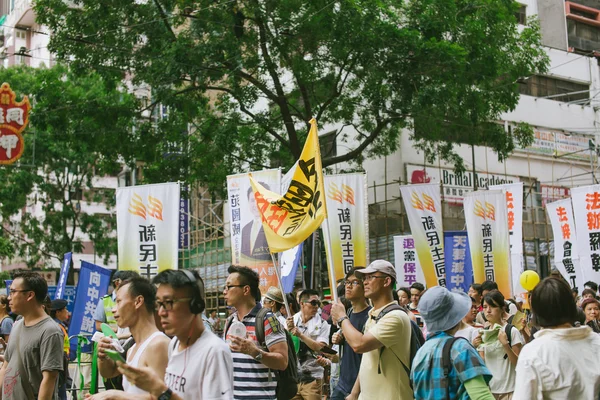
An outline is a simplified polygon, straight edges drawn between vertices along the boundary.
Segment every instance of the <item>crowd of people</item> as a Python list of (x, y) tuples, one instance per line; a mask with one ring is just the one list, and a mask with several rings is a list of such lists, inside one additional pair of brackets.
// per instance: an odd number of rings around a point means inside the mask
[[(100, 299), (96, 309), (96, 329), (101, 332), (105, 323), (115, 333), (97, 340), (98, 369), (106, 389), (85, 396), (89, 399), (153, 399), (320, 400), (324, 398), (352, 400), (449, 399), (598, 399), (600, 394), (600, 353), (598, 285), (589, 281), (580, 296), (559, 275), (546, 278), (535, 287), (524, 304), (505, 298), (493, 281), (471, 285), (468, 293), (451, 292), (442, 287), (425, 288), (421, 283), (396, 289), (396, 273), (393, 264), (379, 259), (365, 268), (349, 271), (337, 287), (339, 300), (326, 306), (317, 291), (308, 288), (286, 296), (274, 286), (261, 295), (258, 274), (248, 267), (230, 266), (223, 293), (230, 314), (221, 320), (215, 310), (206, 310), (203, 279), (193, 270), (164, 270), (151, 281), (131, 271), (117, 271), (112, 278), (113, 292)], [(67, 302), (59, 299), (49, 302), (46, 281), (37, 273), (25, 272), (15, 275), (7, 296), (0, 296), (0, 342), (5, 349), (0, 370), (3, 400), (65, 400), (69, 386), (68, 361), (70, 357)]]

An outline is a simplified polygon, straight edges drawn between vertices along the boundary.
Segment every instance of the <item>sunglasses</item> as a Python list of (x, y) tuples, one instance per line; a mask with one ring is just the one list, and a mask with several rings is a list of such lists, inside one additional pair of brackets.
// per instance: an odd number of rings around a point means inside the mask
[(303, 301), (304, 304), (309, 304), (314, 307), (320, 306), (321, 302), (318, 300), (313, 300), (309, 301)]

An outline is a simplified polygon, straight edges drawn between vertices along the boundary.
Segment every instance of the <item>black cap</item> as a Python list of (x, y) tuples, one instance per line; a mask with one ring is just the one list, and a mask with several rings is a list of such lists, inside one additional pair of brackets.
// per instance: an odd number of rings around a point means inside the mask
[(61, 299), (56, 299), (51, 301), (51, 305), (50, 310), (55, 311), (57, 311), (66, 308), (68, 303), (67, 300)]

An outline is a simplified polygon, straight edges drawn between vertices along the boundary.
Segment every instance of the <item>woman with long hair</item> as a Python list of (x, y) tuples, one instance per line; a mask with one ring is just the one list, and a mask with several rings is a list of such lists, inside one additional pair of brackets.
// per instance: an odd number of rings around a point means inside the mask
[(492, 373), (493, 377), (490, 383), (490, 389), (496, 400), (511, 400), (515, 388), (516, 374), (515, 369), (524, 340), (518, 329), (512, 326), (507, 335), (507, 322), (509, 315), (506, 309), (505, 297), (497, 290), (492, 290), (483, 297), (483, 306), (488, 328), (481, 333), (473, 340), (473, 344), (478, 348), (480, 354), (484, 359), (487, 367)]
[(6, 295), (0, 295), (0, 336), (5, 340), (3, 341), (8, 342), (9, 338), (13, 325), (13, 321), (9, 314), (10, 314), (10, 308), (8, 298)]
[(585, 325), (590, 326), (595, 333), (600, 333), (600, 324), (598, 323), (598, 319), (600, 315), (600, 303), (594, 298), (586, 298), (582, 303), (581, 308), (583, 309), (585, 316)]

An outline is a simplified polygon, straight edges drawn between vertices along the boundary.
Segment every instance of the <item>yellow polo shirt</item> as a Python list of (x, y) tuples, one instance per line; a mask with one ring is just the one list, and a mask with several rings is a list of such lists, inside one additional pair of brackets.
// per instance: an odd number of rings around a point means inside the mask
[(368, 319), (365, 326), (365, 331), (370, 333), (386, 347), (381, 356), (381, 374), (378, 373), (378, 366), (380, 362), (380, 348), (363, 354), (359, 372), (361, 392), (358, 400), (410, 400), (414, 398), (409, 382), (409, 378), (398, 358), (399, 357), (406, 366), (410, 368), (410, 343), (411, 327), (409, 318), (406, 313), (400, 310), (391, 311), (376, 323), (375, 319), (383, 309), (393, 302), (381, 308), (370, 310)]

